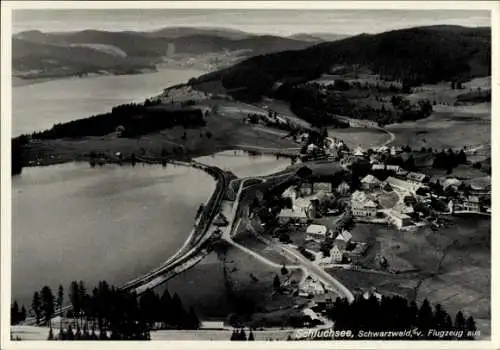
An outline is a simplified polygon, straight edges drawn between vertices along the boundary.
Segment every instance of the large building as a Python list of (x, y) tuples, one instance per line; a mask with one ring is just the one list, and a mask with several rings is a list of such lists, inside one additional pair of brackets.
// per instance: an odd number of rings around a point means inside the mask
[(329, 232), (328, 228), (327, 227), (323, 225), (312, 224), (307, 227), (306, 232), (307, 234), (319, 236), (326, 236)]
[(377, 212), (378, 205), (367, 197), (365, 193), (360, 191), (357, 191), (353, 193), (351, 200), (351, 207), (353, 215), (359, 217), (375, 217)]
[(480, 201), (478, 196), (468, 196), (463, 202), (463, 204), (464, 210), (474, 212), (479, 212), (480, 210)]
[(322, 192), (327, 193), (331, 193), (333, 189), (332, 183), (326, 182), (314, 182), (312, 185), (313, 194), (314, 193)]
[(371, 191), (379, 188), (381, 183), (381, 181), (377, 179), (377, 178), (370, 174), (368, 175), (366, 175), (361, 181), (361, 186), (363, 189), (367, 191)]
[(428, 181), (430, 179), (424, 174), (412, 172), (409, 172), (407, 176), (407, 181), (411, 183), (416, 185), (420, 185)]
[(330, 251), (331, 262), (334, 263), (338, 263), (342, 262), (343, 258), (343, 253), (342, 253), (337, 245), (334, 245)]
[(423, 185), (413, 183), (393, 177), (389, 176), (385, 181), (386, 182), (392, 187), (400, 190), (407, 191), (411, 193), (416, 193), (416, 191)]
[(302, 210), (295, 210), (286, 208), (281, 210), (281, 211), (278, 215), (278, 220), (280, 224), (286, 224), (292, 222), (296, 222), (304, 224), (308, 222), (309, 218), (306, 212)]
[(389, 221), (393, 224), (398, 228), (402, 228), (411, 225), (411, 219), (408, 215), (391, 210), (387, 213), (389, 217)]

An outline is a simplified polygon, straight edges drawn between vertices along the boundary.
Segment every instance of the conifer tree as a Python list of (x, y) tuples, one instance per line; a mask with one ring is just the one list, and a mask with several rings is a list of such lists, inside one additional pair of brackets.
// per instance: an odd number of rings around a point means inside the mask
[(244, 329), (243, 327), (240, 331), (240, 333), (239, 340), (246, 341), (247, 339), (247, 337)]
[(468, 332), (470, 334), (466, 336), (466, 339), (473, 340), (474, 340), (475, 337), (473, 336), (474, 332), (476, 332), (477, 329), (475, 321), (473, 317), (471, 316), (469, 316), (466, 321), (466, 332)]
[(425, 332), (422, 333), (426, 333), (426, 331), (432, 327), (432, 322), (433, 314), (432, 309), (428, 300), (426, 299), (425, 299), (422, 304), (419, 310), (417, 323), (419, 328)]
[(51, 290), (49, 286), (44, 286), (41, 291), (41, 307), (45, 321), (49, 325), (52, 317), (54, 314), (54, 297)]
[(254, 335), (251, 329), (250, 328), (250, 332), (248, 337), (248, 341), (253, 341), (255, 340)]
[(14, 325), (19, 323), (20, 319), (20, 314), (18, 304), (15, 300), (11, 308), (11, 324)]
[(39, 325), (40, 320), (42, 311), (41, 310), (41, 301), (40, 296), (38, 292), (35, 292), (33, 297), (32, 304), (32, 309), (35, 315), (36, 324)]
[(281, 284), (280, 280), (278, 276), (279, 275), (275, 275), (274, 279), (273, 280), (273, 287), (276, 291), (277, 290), (280, 288)]
[(47, 340), (54, 340), (54, 337), (52, 328), (50, 325), (49, 334)]

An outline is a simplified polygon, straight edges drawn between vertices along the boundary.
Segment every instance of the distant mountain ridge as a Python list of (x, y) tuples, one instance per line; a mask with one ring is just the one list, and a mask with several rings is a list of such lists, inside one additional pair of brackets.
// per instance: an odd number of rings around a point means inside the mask
[[(127, 72), (145, 69), (153, 69), (166, 58), (174, 55), (202, 55), (212, 53), (230, 53), (244, 58), (287, 50), (297, 50), (312, 46), (314, 42), (270, 35), (257, 35), (241, 31), (228, 29), (212, 28), (169, 27), (149, 32), (133, 32), (129, 31), (115, 32), (96, 30), (87, 30), (71, 32), (60, 32), (46, 33), (34, 30), (18, 33), (13, 36), (13, 67), (15, 71), (41, 72), (51, 74), (48, 70), (56, 70), (58, 74), (74, 74), (79, 71), (86, 73), (98, 70), (113, 68), (112, 61), (117, 65), (114, 70)], [(78, 56), (83, 54), (87, 55), (87, 59), (82, 60)]]
[(299, 33), (288, 36), (288, 38), (304, 41), (315, 42), (319, 43), (320, 42), (329, 42), (344, 39), (350, 36), (351, 35), (341, 34), (318, 33)]

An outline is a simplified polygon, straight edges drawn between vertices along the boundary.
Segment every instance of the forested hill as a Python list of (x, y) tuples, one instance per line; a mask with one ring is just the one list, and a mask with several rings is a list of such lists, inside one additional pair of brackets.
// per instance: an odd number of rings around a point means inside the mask
[(358, 69), (367, 70), (390, 80), (399, 80), (411, 85), (441, 81), (464, 80), (479, 76), (491, 75), (491, 28), (469, 28), (457, 26), (430, 26), (391, 31), (372, 35), (364, 34), (337, 41), (322, 43), (305, 49), (258, 56), (248, 59), (232, 67), (200, 77), (191, 83), (221, 80), (225, 88), (231, 89), (244, 88), (250, 92), (265, 93), (271, 89), (274, 83), (296, 77), (300, 80), (313, 79), (339, 65), (349, 66), (356, 65)]

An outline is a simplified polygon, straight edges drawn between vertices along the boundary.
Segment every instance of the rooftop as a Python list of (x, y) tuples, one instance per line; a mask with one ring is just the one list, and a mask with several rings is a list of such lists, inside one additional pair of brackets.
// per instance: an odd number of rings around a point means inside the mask
[(300, 218), (307, 218), (307, 214), (304, 211), (300, 210), (296, 210), (285, 208), (287, 209), (282, 209), (278, 216), (281, 217)]
[(407, 174), (408, 179), (421, 182), (422, 181), (426, 178), (426, 175), (424, 174), (412, 172), (411, 172)]
[(313, 234), (319, 234), (324, 235), (326, 234), (328, 230), (326, 226), (322, 225), (312, 224), (308, 226), (306, 230), (306, 233)]
[(352, 239), (352, 234), (348, 231), (347, 230), (343, 230), (336, 238), (338, 240), (346, 241), (347, 242)]
[(473, 203), (479, 203), (479, 197), (477, 196), (469, 196), (469, 197), (465, 199), (465, 201)]
[(410, 216), (406, 215), (407, 214), (396, 212), (398, 211), (391, 210), (390, 213), (391, 216), (399, 219), (410, 219)]
[(361, 181), (361, 183), (372, 184), (378, 184), (381, 182), (378, 179), (373, 176), (374, 175), (368, 174), (370, 175), (366, 175)]

